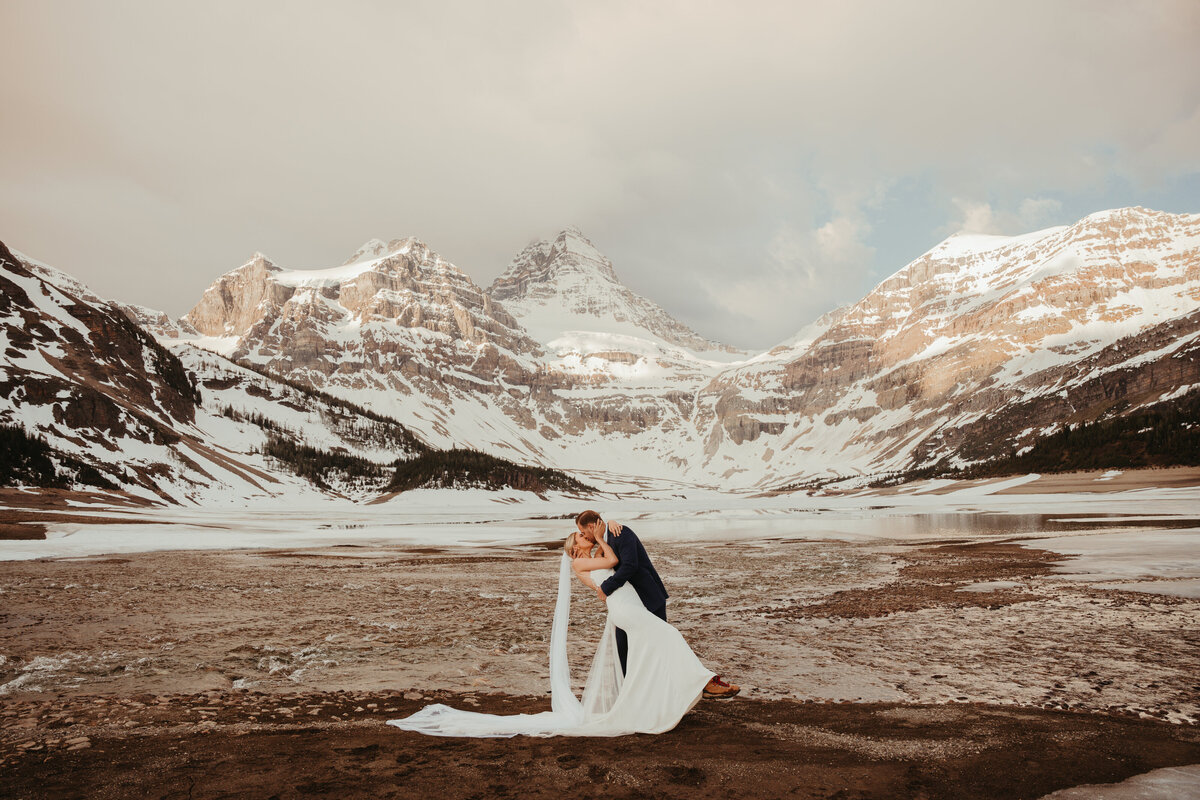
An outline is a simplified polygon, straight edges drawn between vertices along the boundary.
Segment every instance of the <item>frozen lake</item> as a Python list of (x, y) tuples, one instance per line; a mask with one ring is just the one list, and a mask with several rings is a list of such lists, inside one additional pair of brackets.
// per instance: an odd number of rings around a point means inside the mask
[[(986, 487), (945, 494), (921, 493), (827, 497), (788, 496), (760, 497), (721, 494), (611, 499), (597, 507), (605, 517), (627, 523), (647, 542), (687, 543), (782, 540), (901, 544), (1018, 540), (1076, 557), (1069, 570), (1101, 580), (1172, 579), (1176, 585), (1159, 584), (1151, 591), (1196, 596), (1200, 574), (1200, 489), (1149, 489), (1111, 493), (996, 495), (996, 489), (1021, 482), (1019, 478)], [(80, 505), (79, 519), (48, 523), (45, 540), (0, 541), (0, 560), (74, 558), (171, 550), (306, 549), (339, 547), (344, 554), (370, 555), (373, 548), (424, 546), (479, 548), (553, 542), (573, 531), (572, 516), (583, 508), (574, 498), (539, 500), (529, 495), (438, 491), (412, 493), (386, 504), (366, 505), (329, 501), (297, 507), (294, 503), (245, 508), (165, 509), (117, 509)], [(101, 517), (112, 522), (96, 523), (83, 517)]]

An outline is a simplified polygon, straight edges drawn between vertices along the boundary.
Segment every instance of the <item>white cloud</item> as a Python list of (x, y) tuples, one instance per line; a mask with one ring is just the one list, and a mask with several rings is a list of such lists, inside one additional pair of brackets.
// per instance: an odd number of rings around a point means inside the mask
[(1058, 221), (1063, 209), (1061, 201), (1053, 198), (1037, 197), (1035, 198), (1026, 198), (1020, 203), (1017, 214), (1020, 224), (1026, 228), (1031, 230), (1047, 224), (1052, 224)]
[(845, 217), (839, 217), (826, 223), (815, 231), (815, 238), (818, 257), (823, 264), (827, 265), (827, 274), (833, 268), (863, 266), (871, 263), (875, 250), (863, 241), (870, 228), (863, 220), (855, 220)]
[(959, 210), (962, 216), (960, 220), (951, 224), (951, 233), (972, 233), (995, 234), (1005, 233), (990, 204), (986, 202), (974, 201), (956, 197), (951, 201)]
[(743, 334), (730, 339), (741, 344), (754, 340), (775, 342), (783, 340), (826, 311), (857, 298), (874, 262), (875, 251), (865, 240), (871, 229), (862, 217), (838, 216), (817, 227), (805, 229), (791, 224), (781, 225), (766, 246), (763, 264), (747, 270), (731, 271), (706, 281), (704, 287), (712, 302), (724, 311), (729, 321), (726, 329)]
[(951, 201), (958, 210), (959, 216), (942, 229), (945, 234), (963, 233), (1013, 235), (1030, 232), (1054, 224), (1061, 224), (1062, 203), (1056, 199), (1044, 197), (1027, 197), (1020, 202), (1015, 211), (998, 210), (988, 202), (955, 197)]

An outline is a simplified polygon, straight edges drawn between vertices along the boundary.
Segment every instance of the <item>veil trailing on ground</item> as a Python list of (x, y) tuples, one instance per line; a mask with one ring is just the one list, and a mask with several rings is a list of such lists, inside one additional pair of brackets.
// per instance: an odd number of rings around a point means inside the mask
[(389, 720), (387, 724), (403, 729), (430, 735), (472, 737), (551, 736), (581, 733), (585, 724), (606, 713), (616, 701), (623, 679), (617, 656), (614, 623), (608, 619), (590, 669), (581, 700), (572, 692), (570, 668), (567, 657), (567, 638), (571, 599), (572, 560), (564, 553), (560, 565), (557, 596), (552, 625), (549, 661), (551, 692), (551, 711), (534, 714), (494, 715), (451, 708), (443, 704), (431, 705), (405, 719)]

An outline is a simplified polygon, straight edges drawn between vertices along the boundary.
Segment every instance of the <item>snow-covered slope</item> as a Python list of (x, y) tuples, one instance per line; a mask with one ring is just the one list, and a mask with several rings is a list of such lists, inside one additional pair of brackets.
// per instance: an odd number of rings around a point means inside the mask
[[(189, 344), (178, 344), (172, 349), (196, 380), (203, 399), (192, 429), (199, 439), (271, 480), (261, 481), (266, 496), (308, 495), (317, 493), (310, 483), (292, 474), (292, 465), (263, 454), (271, 438), (337, 455), (354, 456), (379, 466), (381, 474), (389, 477), (393, 462), (417, 455), (425, 449), (423, 443), (398, 422), (284, 382), (275, 377), (240, 366), (215, 353)], [(386, 480), (353, 480), (332, 469), (325, 478), (329, 493), (364, 500), (376, 497)], [(238, 487), (227, 481), (225, 485), (210, 485), (192, 495), (217, 496), (232, 493), (236, 498)]]

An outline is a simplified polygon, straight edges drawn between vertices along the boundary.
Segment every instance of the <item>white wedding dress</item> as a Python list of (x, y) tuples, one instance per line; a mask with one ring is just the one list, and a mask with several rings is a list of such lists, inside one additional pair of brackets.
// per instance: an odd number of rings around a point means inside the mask
[[(488, 737), (535, 736), (615, 736), (636, 733), (659, 733), (671, 730), (702, 696), (702, 690), (714, 673), (704, 667), (676, 628), (645, 609), (634, 587), (627, 583), (607, 597), (608, 615), (581, 700), (573, 694), (566, 654), (566, 636), (571, 594), (571, 559), (562, 556), (550, 649), (551, 711), (534, 714), (494, 715), (456, 709), (440, 704), (430, 705), (409, 717), (386, 723), (402, 729), (436, 736)], [(616, 649), (615, 630), (619, 626), (628, 636), (627, 670), (622, 678)], [(599, 585), (613, 570), (593, 570), (591, 577)]]

